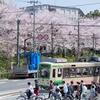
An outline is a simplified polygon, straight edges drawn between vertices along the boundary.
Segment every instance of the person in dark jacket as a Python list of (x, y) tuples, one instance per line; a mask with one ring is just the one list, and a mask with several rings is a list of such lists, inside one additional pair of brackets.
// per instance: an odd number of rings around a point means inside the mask
[(82, 94), (83, 90), (83, 82), (84, 84), (83, 80), (81, 80), (80, 85), (80, 96)]
[(80, 100), (80, 95), (81, 97), (80, 92), (80, 82), (77, 82), (77, 87), (76, 92), (77, 90), (76, 95), (76, 99)]
[(71, 81), (69, 87), (69, 93), (73, 98), (74, 90), (73, 81)]
[(38, 80), (33, 81), (35, 82), (34, 94), (35, 93), (38, 97), (39, 93), (39, 84)]

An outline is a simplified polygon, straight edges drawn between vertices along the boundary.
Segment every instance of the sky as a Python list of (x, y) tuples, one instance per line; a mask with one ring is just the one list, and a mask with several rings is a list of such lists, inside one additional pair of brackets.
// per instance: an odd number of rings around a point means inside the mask
[[(92, 11), (96, 9), (100, 10), (100, 0), (37, 0), (40, 2), (37, 4), (48, 4), (62, 6), (69, 7), (73, 7), (71, 6), (79, 8), (85, 13), (89, 13), (87, 12)], [(10, 3), (18, 7), (30, 6), (29, 5), (31, 6), (32, 5), (26, 2), (31, 0), (8, 0)], [(83, 4), (92, 4), (90, 5), (85, 5)], [(84, 6), (78, 6), (80, 5), (84, 5)], [(93, 6), (92, 3), (95, 3)]]

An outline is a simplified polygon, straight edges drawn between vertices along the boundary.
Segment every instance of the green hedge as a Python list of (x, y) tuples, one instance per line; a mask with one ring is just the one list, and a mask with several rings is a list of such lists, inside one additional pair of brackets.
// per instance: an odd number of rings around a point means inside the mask
[(12, 74), (11, 72), (0, 72), (0, 79), (1, 79), (8, 78), (6, 79), (11, 78)]

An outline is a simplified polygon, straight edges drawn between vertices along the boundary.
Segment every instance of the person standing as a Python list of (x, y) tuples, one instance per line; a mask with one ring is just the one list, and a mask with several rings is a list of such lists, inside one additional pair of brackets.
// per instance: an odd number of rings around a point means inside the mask
[(50, 98), (51, 94), (53, 93), (54, 85), (52, 80), (50, 80), (49, 89), (49, 94), (48, 98)]
[(63, 85), (64, 97), (66, 97), (68, 93), (68, 87), (66, 83), (65, 82), (64, 80), (63, 83), (65, 85)]
[(74, 90), (73, 81), (71, 81), (69, 87), (69, 96), (70, 94), (73, 98)]
[(91, 88), (93, 85), (96, 92), (96, 87), (97, 89), (96, 84), (96, 83), (92, 81), (91, 84)]
[(76, 99), (80, 100), (80, 82), (77, 82), (76, 96), (75, 95)]
[(95, 94), (95, 87), (92, 85), (91, 87), (89, 100), (94, 100), (96, 95)]
[(86, 86), (84, 84), (82, 87), (81, 99), (84, 100), (88, 100), (87, 96), (88, 90)]
[(97, 91), (98, 87), (97, 89), (97, 84), (94, 82), (92, 82), (91, 85), (91, 90), (94, 90), (95, 94), (96, 97), (98, 95)]
[(81, 80), (80, 85), (80, 96), (82, 94), (83, 90), (83, 84), (84, 84), (83, 80)]
[(57, 85), (59, 84), (52, 83), (54, 84), (53, 88), (52, 95), (54, 98), (54, 100), (59, 99), (61, 100), (62, 94), (61, 96), (60, 87)]

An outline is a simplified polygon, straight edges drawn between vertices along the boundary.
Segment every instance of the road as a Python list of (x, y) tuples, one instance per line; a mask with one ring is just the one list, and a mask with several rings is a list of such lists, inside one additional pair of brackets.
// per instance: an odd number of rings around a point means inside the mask
[[(34, 79), (30, 78), (32, 79), (21, 79), (11, 80), (3, 79), (5, 80), (0, 80), (0, 100), (17, 100), (15, 98), (18, 96), (20, 91), (25, 91), (25, 90), (27, 87), (27, 82), (31, 82), (34, 87)], [(17, 93), (16, 94), (16, 92), (17, 92)], [(11, 94), (12, 93), (14, 94)]]
[[(16, 100), (16, 99), (20, 93), (20, 91), (25, 91), (25, 90), (27, 87), (27, 82), (31, 82), (33, 86), (34, 84), (34, 79), (19, 79), (15, 80), (0, 80), (0, 100)], [(100, 96), (99, 94), (98, 100), (100, 100)], [(46, 96), (48, 96), (47, 93)]]
[(20, 89), (28, 87), (27, 86), (27, 82), (31, 82), (34, 86), (34, 79), (18, 79), (14, 80), (0, 80), (0, 94), (2, 92), (15, 90), (18, 89), (16, 90)]

